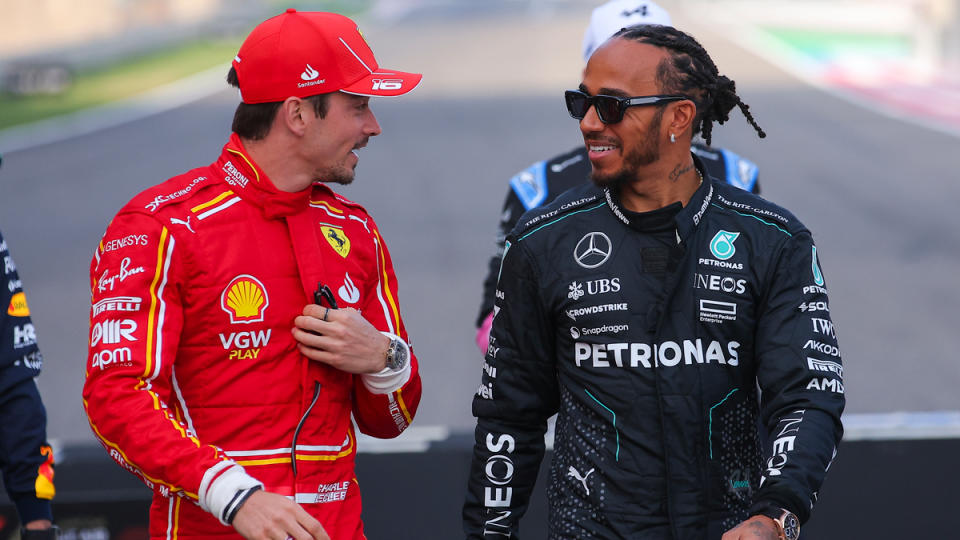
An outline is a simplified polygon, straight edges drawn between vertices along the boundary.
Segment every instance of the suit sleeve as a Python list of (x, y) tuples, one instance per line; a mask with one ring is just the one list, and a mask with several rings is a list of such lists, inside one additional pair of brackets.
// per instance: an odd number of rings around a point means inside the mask
[(480, 385), (473, 399), (473, 413), (478, 419), (463, 515), (466, 538), (480, 539), (488, 536), (518, 538), (519, 520), (526, 511), (544, 453), (544, 436), (547, 419), (558, 410), (559, 394), (554, 356), (554, 330), (552, 320), (538, 293), (537, 272), (523, 245), (511, 247), (512, 239), (507, 242), (498, 288), (493, 328), (483, 366)]
[(771, 279), (772, 285), (761, 314), (757, 333), (758, 381), (761, 391), (761, 418), (769, 434), (765, 450), (767, 461), (762, 473), (761, 487), (756, 496), (755, 513), (762, 506), (770, 504), (791, 510), (802, 522), (807, 520), (816, 501), (818, 492), (834, 457), (843, 432), (841, 416), (845, 404), (842, 363), (831, 318), (826, 286), (811, 236), (805, 231), (793, 235), (782, 248)]
[(93, 432), (112, 458), (122, 467), (137, 476), (151, 489), (164, 496), (180, 495), (190, 498), (225, 522), (223, 510), (237, 491), (258, 484), (218, 448), (198, 439), (188, 426), (177, 404), (174, 370), (183, 323), (181, 291), (183, 284), (182, 256), (171, 232), (153, 217), (135, 213), (120, 213), (110, 225), (91, 263), (91, 290), (90, 333), (83, 401)]
[(495, 301), (495, 294), (500, 266), (503, 256), (505, 239), (512, 230), (521, 216), (527, 211), (513, 189), (509, 189), (502, 208), (495, 239), (495, 252), (488, 262), (487, 272), (483, 285), (483, 294), (476, 325), (479, 329), (492, 312)]
[(40, 519), (52, 519), (50, 500), (55, 496), (54, 479), (54, 456), (46, 438), (46, 414), (34, 378), (40, 374), (42, 357), (39, 351), (27, 301), (12, 257), (6, 247), (6, 243), (0, 235), (0, 261), (3, 265), (0, 275), (0, 369), (0, 467), (3, 473), (3, 484), (15, 505), (22, 523)]
[[(361, 432), (380, 438), (390, 438), (398, 436), (411, 424), (418, 408), (422, 392), (417, 357), (409, 346), (409, 362), (405, 369), (398, 372), (391, 372), (388, 368), (378, 374), (354, 376), (354, 417)], [(398, 284), (389, 252), (377, 228), (374, 224), (371, 228), (375, 251), (376, 279), (368, 280), (371, 286), (365, 290), (362, 313), (377, 329), (386, 334), (398, 337), (406, 344), (410, 343), (406, 329), (400, 314), (398, 295)]]

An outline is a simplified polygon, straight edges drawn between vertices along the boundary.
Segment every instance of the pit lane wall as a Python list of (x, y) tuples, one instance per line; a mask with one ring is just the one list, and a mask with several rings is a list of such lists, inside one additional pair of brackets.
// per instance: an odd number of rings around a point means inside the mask
[[(960, 503), (960, 465), (960, 412), (845, 415), (846, 435), (811, 520), (803, 527), (801, 538), (808, 540), (868, 538), (877, 540), (911, 538), (958, 538), (951, 517)], [(473, 443), (473, 434), (429, 426), (413, 428), (393, 442), (360, 437), (357, 476), (364, 493), (364, 517), (368, 539), (433, 539), (461, 537), (460, 512)], [(132, 476), (115, 465), (100, 447), (64, 447), (56, 471), (57, 495), (53, 509), (64, 540), (147, 539), (147, 511), (151, 493)], [(547, 464), (552, 452), (548, 452), (531, 506), (523, 522), (524, 539), (544, 539), (547, 514), (544, 490)], [(17, 517), (5, 494), (0, 496), (0, 540), (17, 539)]]

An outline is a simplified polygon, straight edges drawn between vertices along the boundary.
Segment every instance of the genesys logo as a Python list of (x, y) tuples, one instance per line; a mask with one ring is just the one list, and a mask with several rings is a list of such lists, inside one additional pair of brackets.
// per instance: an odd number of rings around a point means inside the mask
[(263, 321), (266, 308), (268, 307), (269, 301), (266, 289), (260, 280), (251, 275), (244, 274), (236, 277), (225, 287), (221, 295), (221, 309), (229, 315), (231, 324), (246, 324)]
[(142, 298), (129, 296), (120, 296), (116, 297), (106, 298), (93, 304), (92, 309), (94, 317), (106, 312), (134, 312), (140, 310), (142, 303)]
[(129, 319), (123, 320), (108, 320), (97, 323), (93, 326), (91, 333), (91, 346), (94, 347), (101, 343), (106, 344), (117, 344), (123, 341), (138, 341), (134, 334), (138, 327), (136, 321)]
[(31, 314), (26, 299), (24, 292), (19, 292), (14, 294), (7, 309), (7, 314), (14, 317), (27, 317)]
[(129, 246), (147, 246), (149, 237), (147, 234), (132, 234), (123, 237), (114, 239), (104, 242), (103, 247), (103, 253), (119, 250)]

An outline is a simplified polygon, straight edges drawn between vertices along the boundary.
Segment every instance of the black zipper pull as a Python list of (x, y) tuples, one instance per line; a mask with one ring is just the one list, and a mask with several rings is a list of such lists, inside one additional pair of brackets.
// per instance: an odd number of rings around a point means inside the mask
[(304, 424), (308, 416), (317, 402), (320, 393), (321, 385), (319, 381), (315, 381), (314, 391), (312, 401), (297, 425), (293, 438), (291, 449), (291, 463), (293, 470), (294, 478), (297, 474), (296, 451), (297, 439), (300, 431)]

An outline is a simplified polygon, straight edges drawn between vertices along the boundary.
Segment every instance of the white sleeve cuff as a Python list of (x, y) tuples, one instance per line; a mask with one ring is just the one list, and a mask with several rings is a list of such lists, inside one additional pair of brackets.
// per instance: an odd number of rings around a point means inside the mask
[(400, 371), (394, 371), (388, 368), (376, 373), (366, 374), (361, 375), (364, 386), (372, 393), (377, 394), (389, 394), (400, 388), (409, 381), (411, 371), (412, 357), (408, 346), (404, 340), (394, 334), (386, 332), (380, 332), (385, 336), (398, 339), (402, 347), (406, 348), (407, 358), (406, 364)]
[(228, 506), (238, 492), (257, 486), (263, 487), (262, 483), (245, 472), (244, 468), (232, 461), (221, 461), (221, 462), (207, 470), (203, 477), (198, 495), (200, 506), (215, 516), (225, 525), (229, 525), (224, 514)]

